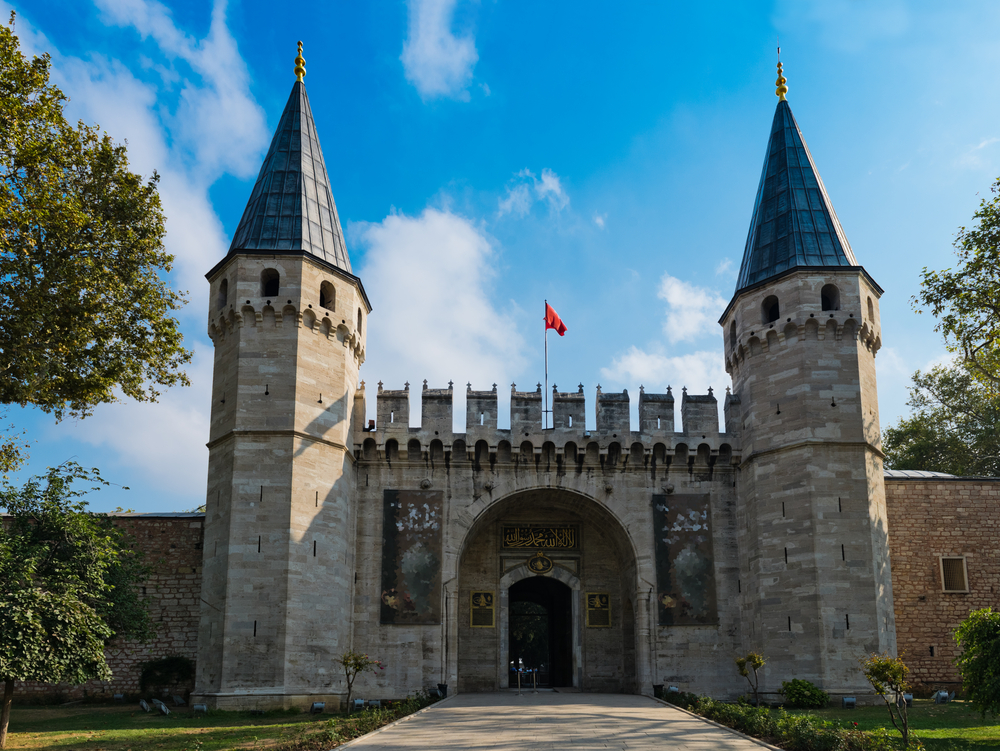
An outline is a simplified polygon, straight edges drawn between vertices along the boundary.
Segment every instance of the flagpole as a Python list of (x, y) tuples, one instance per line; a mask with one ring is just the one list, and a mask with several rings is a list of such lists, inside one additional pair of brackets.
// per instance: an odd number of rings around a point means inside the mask
[(548, 418), (547, 398), (548, 392), (548, 378), (547, 355), (547, 333), (548, 329), (547, 314), (548, 307), (545, 299), (545, 307), (543, 311), (544, 331), (544, 343), (545, 377), (544, 396), (543, 419), (543, 429), (547, 428)]

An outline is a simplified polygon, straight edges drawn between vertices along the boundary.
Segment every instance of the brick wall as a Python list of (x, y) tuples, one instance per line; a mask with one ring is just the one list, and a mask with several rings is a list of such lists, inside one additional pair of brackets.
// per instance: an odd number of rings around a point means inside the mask
[[(149, 599), (150, 615), (158, 631), (155, 639), (150, 644), (140, 644), (127, 640), (113, 642), (105, 652), (113, 674), (110, 681), (93, 681), (77, 686), (28, 682), (15, 684), (15, 692), (21, 696), (74, 699), (86, 696), (111, 696), (116, 693), (138, 693), (141, 663), (169, 655), (183, 655), (195, 661), (197, 653), (197, 636), (201, 582), (204, 515), (191, 513), (160, 514), (120, 514), (115, 523), (135, 536), (137, 546), (145, 552), (145, 560), (154, 570), (145, 587), (145, 596)], [(178, 689), (188, 693), (193, 687), (193, 680), (190, 685)]]
[[(972, 610), (1000, 604), (1000, 479), (965, 479), (961, 478), (899, 479), (887, 477), (885, 482), (887, 500), (898, 651), (911, 670), (911, 680), (933, 685), (960, 681), (954, 662), (958, 652), (953, 636), (954, 629)], [(969, 593), (943, 593), (939, 556), (967, 556)]]

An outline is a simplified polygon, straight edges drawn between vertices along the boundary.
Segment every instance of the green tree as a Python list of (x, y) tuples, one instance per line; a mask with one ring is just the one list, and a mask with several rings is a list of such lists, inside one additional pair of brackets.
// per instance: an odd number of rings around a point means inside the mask
[(904, 750), (909, 744), (909, 733), (907, 707), (904, 697), (909, 688), (907, 681), (908, 668), (899, 657), (893, 657), (887, 654), (872, 653), (860, 660), (861, 668), (864, 676), (873, 688), (876, 694), (883, 698), (894, 726), (901, 734)]
[(129, 170), (126, 149), (94, 126), (67, 123), (62, 111), (68, 98), (49, 81), (50, 63), (48, 55), (26, 59), (13, 32), (13, 13), (10, 26), (0, 25), (0, 404), (35, 405), (61, 419), (65, 413), (85, 417), (95, 405), (119, 400), (123, 396), (139, 400), (155, 400), (161, 387), (189, 383), (181, 368), (190, 358), (173, 312), (186, 301), (171, 290), (162, 276), (171, 269), (173, 258), (164, 248), (165, 221), (157, 191), (157, 174), (147, 181)]
[(935, 329), (943, 333), (948, 350), (960, 354), (974, 376), (995, 394), (1000, 392), (1000, 178), (991, 186), (992, 198), (981, 200), (972, 228), (960, 227), (954, 242), (958, 262), (955, 267), (939, 271), (923, 269), (920, 291), (913, 301), (916, 308), (926, 307), (940, 320)]
[(988, 713), (997, 716), (1000, 712), (1000, 611), (995, 612), (990, 608), (972, 611), (956, 630), (954, 637), (961, 651), (956, 661), (962, 679), (966, 698), (983, 717)]
[(378, 670), (384, 670), (385, 666), (380, 660), (371, 658), (366, 654), (359, 653), (352, 650), (345, 651), (337, 661), (344, 669), (347, 686), (347, 701), (348, 711), (350, 711), (353, 692), (353, 685), (358, 674), (369, 670), (377, 674)]
[(91, 483), (91, 490), (105, 483), (95, 471), (69, 463), (16, 488), (5, 482), (0, 494), (0, 508), (10, 516), (0, 528), (0, 579), (4, 584), (0, 594), (0, 680), (5, 685), (0, 721), (0, 749), (5, 745), (15, 680), (78, 683), (93, 679), (107, 679), (111, 675), (103, 652), (110, 639), (125, 637), (149, 640), (153, 628), (144, 603), (136, 591), (149, 572), (123, 533), (114, 527), (108, 516), (87, 513), (82, 497), (88, 491), (74, 488), (75, 482)]
[(938, 366), (925, 373), (914, 373), (908, 404), (914, 413), (883, 432), (883, 449), (886, 454), (886, 466), (893, 469), (911, 469), (944, 472), (957, 475), (1000, 476), (1000, 435), (995, 427), (1000, 423), (1000, 395), (984, 385), (966, 365)]
[(762, 654), (750, 651), (747, 655), (736, 657), (735, 661), (739, 674), (747, 680), (754, 694), (755, 702), (755, 706), (760, 707), (758, 690), (759, 682), (758, 670), (766, 664), (766, 659)]

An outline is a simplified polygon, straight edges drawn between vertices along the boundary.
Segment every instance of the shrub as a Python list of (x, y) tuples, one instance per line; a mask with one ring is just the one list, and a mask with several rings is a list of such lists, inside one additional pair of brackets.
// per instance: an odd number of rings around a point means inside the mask
[(195, 670), (194, 664), (189, 658), (179, 655), (173, 655), (143, 663), (140, 678), (140, 691), (144, 694), (154, 690), (160, 690), (178, 684), (186, 684), (194, 678)]
[(665, 692), (660, 698), (676, 706), (687, 709), (692, 709), (697, 705), (699, 698), (697, 694), (686, 692)]
[(793, 708), (801, 708), (805, 709), (826, 707), (829, 703), (829, 695), (807, 680), (794, 679), (790, 681), (783, 681), (780, 692), (785, 698), (784, 705)]

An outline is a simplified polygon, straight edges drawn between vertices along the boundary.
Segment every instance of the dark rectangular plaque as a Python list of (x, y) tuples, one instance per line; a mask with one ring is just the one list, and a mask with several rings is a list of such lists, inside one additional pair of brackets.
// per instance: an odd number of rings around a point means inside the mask
[(579, 531), (576, 526), (564, 525), (538, 526), (526, 525), (504, 525), (502, 531), (503, 547), (508, 549), (513, 548), (540, 549), (572, 549), (578, 547)]
[(443, 493), (439, 491), (385, 490), (384, 495), (382, 554), (382, 586), (380, 622), (384, 624), (438, 624), (441, 620), (441, 589)]
[(491, 591), (475, 591), (470, 594), (470, 626), (474, 628), (493, 628), (495, 625), (495, 594)]
[(656, 567), (658, 624), (662, 626), (681, 625), (713, 625), (718, 623), (715, 586), (713, 545), (710, 524), (710, 495), (672, 494), (668, 495), (654, 495), (652, 500)]
[(611, 626), (610, 594), (606, 592), (588, 592), (586, 595), (586, 625), (590, 628), (606, 628)]

